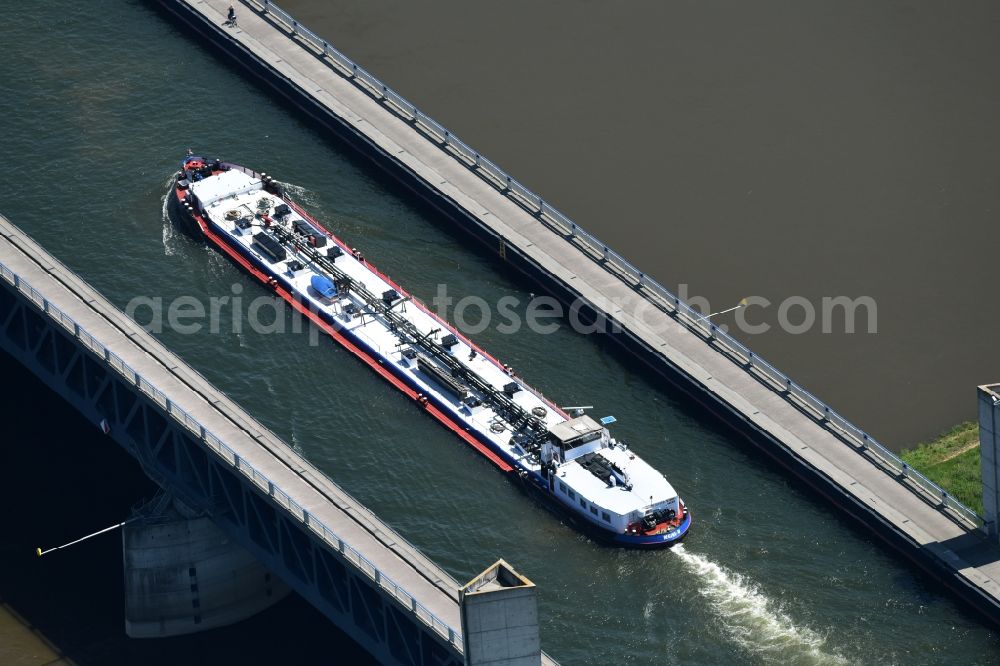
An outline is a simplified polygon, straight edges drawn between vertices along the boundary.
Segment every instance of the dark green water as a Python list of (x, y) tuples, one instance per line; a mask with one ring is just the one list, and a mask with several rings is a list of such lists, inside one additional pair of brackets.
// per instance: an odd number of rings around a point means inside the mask
[[(695, 512), (695, 528), (683, 549), (657, 553), (629, 552), (598, 546), (563, 525), (347, 354), (325, 340), (312, 347), (306, 333), (261, 335), (224, 326), (218, 334), (164, 332), (167, 344), (462, 581), (503, 556), (540, 585), (543, 647), (566, 664), (992, 663), (1000, 652), (997, 637), (944, 593), (769, 465), (744, 442), (714, 424), (601, 340), (562, 330), (552, 335), (483, 333), (476, 338), (544, 392), (565, 404), (596, 404), (598, 412), (618, 416), (617, 432), (673, 481)], [(136, 296), (226, 296), (239, 284), (247, 300), (263, 293), (216, 252), (175, 230), (161, 213), (168, 180), (186, 146), (257, 167), (301, 188), (298, 195), (313, 212), (415, 294), (429, 300), (439, 283), (448, 283), (452, 295), (477, 294), (492, 302), (504, 295), (526, 296), (531, 286), (521, 283), (337, 144), (301, 120), (144, 3), (26, 1), (0, 25), (0, 157), (21, 164), (0, 193), (0, 209), (120, 307)], [(104, 616), (82, 635), (110, 647), (85, 663), (133, 662), (112, 603), (93, 611)], [(216, 641), (235, 650), (268, 627), (287, 640), (287, 620), (281, 611), (265, 622), (217, 634)], [(120, 595), (120, 577), (105, 566), (106, 595)], [(72, 583), (60, 577), (43, 594), (73, 594)], [(5, 446), (41, 446), (25, 435), (3, 438)], [(0, 572), (0, 586), (16, 587), (17, 568)], [(87, 487), (71, 486), (77, 504), (87, 504)], [(23, 409), (4, 403), (3, 419), (17, 419)], [(311, 661), (323, 652), (319, 641), (305, 650)], [(78, 620), (61, 614), (53, 626)], [(243, 660), (253, 661), (254, 650), (243, 648)], [(62, 438), (76, 437), (69, 423)]]

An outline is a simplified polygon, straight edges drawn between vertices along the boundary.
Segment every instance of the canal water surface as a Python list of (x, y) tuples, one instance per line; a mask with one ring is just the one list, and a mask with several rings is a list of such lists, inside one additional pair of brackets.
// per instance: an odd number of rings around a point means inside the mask
[[(257, 333), (246, 324), (248, 305), (264, 292), (212, 249), (177, 230), (162, 212), (169, 179), (188, 146), (266, 171), (284, 181), (307, 208), (399, 282), (426, 301), (445, 283), (453, 296), (477, 295), (492, 303), (509, 294), (525, 302), (532, 289), (347, 150), (289, 110), (145, 2), (26, 0), (0, 24), (0, 155), (7, 166), (0, 210), (122, 308), (139, 295), (161, 299), (230, 297), (218, 329), (158, 334), (170, 347), (455, 576), (464, 581), (504, 556), (539, 586), (543, 646), (565, 664), (838, 664), (987, 664), (996, 659), (1000, 645), (993, 633), (933, 584), (765, 461), (745, 441), (722, 428), (602, 339), (561, 329), (554, 333), (483, 331), (476, 339), (561, 404), (595, 404), (594, 414), (617, 416), (616, 432), (671, 480), (693, 510), (696, 525), (683, 547), (650, 554), (603, 547), (579, 535), (521, 493), (516, 486), (329, 340), (314, 340), (283, 307), (271, 319), (286, 332)], [(106, 442), (69, 417), (44, 419), (46, 393), (25, 389), (27, 398), (0, 400), (3, 421), (23, 423), (25, 413), (41, 414), (29, 426), (5, 428), (2, 440), (4, 484), (18, 483), (4, 505), (26, 505), (25, 534), (3, 540), (0, 594), (28, 620), (57, 634), (51, 638), (82, 663), (171, 663), (178, 654), (123, 639), (120, 616), (121, 578), (114, 539), (65, 551), (54, 565), (22, 554), (114, 523), (151, 490), (128, 461), (109, 455), (97, 470), (85, 464)], [(297, 659), (317, 661), (353, 648), (294, 599), (249, 624), (190, 640), (184, 649), (254, 661), (260, 636), (270, 634)], [(41, 470), (39, 459), (56, 465), (62, 457), (89, 482)], [(44, 503), (20, 501), (33, 488)], [(63, 575), (47, 577), (46, 566), (62, 566)], [(91, 607), (78, 602), (89, 594), (101, 595)], [(49, 527), (50, 515), (74, 518)], [(3, 375), (24, 380), (12, 366)]]

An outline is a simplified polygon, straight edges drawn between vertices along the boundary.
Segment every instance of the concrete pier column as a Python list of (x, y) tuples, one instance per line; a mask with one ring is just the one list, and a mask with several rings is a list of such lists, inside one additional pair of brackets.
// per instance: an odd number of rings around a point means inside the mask
[(153, 638), (189, 634), (231, 624), (247, 618), (271, 606), (289, 593), (287, 586), (268, 571), (250, 554), (226, 535), (207, 517), (194, 514), (175, 501), (161, 501), (152, 513), (144, 510), (144, 518), (126, 525), (122, 530), (126, 600), (125, 609), (126, 634), (134, 638)]
[(541, 659), (536, 588), (531, 581), (517, 573), (511, 566), (501, 559), (459, 590), (462, 628), (464, 640), (465, 662), (468, 666), (539, 666)]
[(1000, 513), (1000, 458), (1000, 403), (1000, 384), (979, 386), (978, 390), (979, 416), (979, 428), (981, 451), (981, 468), (984, 516), (988, 533), (992, 541), (1000, 542), (1000, 529), (998, 529), (998, 513)]

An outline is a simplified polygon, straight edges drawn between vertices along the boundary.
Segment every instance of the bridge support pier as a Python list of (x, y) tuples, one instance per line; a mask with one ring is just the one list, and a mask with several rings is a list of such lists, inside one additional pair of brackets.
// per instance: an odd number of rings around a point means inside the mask
[(532, 582), (519, 574), (502, 558), (459, 590), (462, 629), (465, 640), (465, 666), (539, 666), (541, 658), (536, 589)]
[(195, 512), (166, 493), (142, 508), (140, 519), (128, 523), (122, 530), (125, 588), (125, 631), (132, 638), (156, 638), (189, 634), (224, 626), (246, 619), (269, 607), (289, 594), (290, 590), (281, 580), (273, 576), (254, 556), (223, 532), (203, 513)]
[(995, 542), (1000, 542), (1000, 527), (998, 527), (998, 514), (1000, 514), (1000, 384), (978, 386), (979, 422), (984, 519), (989, 538)]

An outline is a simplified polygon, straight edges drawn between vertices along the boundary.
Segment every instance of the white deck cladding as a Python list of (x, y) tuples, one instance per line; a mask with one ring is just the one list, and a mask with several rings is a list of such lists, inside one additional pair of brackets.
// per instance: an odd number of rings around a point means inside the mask
[(191, 183), (191, 190), (205, 206), (209, 206), (224, 198), (230, 197), (236, 194), (242, 194), (260, 190), (263, 185), (260, 180), (238, 170), (230, 170), (215, 176)]
[(568, 464), (560, 466), (557, 478), (573, 488), (579, 495), (589, 502), (607, 509), (611, 512), (636, 520), (641, 516), (629, 516), (633, 512), (652, 505), (658, 508), (677, 508), (675, 503), (670, 502), (678, 497), (672, 486), (661, 473), (630, 451), (619, 447), (601, 448), (599, 454), (627, 472), (631, 490), (627, 490), (620, 484), (610, 485), (578, 464)]

